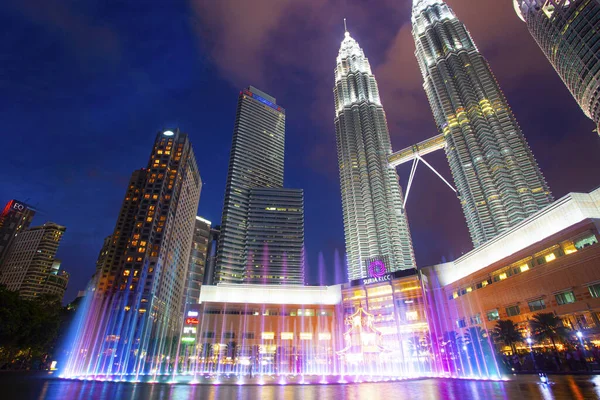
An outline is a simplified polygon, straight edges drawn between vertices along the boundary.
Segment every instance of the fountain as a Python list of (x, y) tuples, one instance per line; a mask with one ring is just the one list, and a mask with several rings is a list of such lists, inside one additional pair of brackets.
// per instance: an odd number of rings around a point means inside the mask
[[(485, 332), (474, 326), (466, 329), (462, 336), (450, 325), (448, 315), (455, 313), (432, 282), (414, 270), (387, 272), (384, 260), (380, 260), (369, 266), (371, 278), (333, 286), (221, 285), (203, 287), (199, 304), (188, 305), (175, 331), (164, 324), (160, 317), (160, 305), (135, 303), (141, 296), (133, 290), (107, 294), (95, 293), (93, 281), (73, 323), (64, 359), (57, 364), (62, 378), (156, 383), (221, 384), (272, 384), (281, 385), (373, 382), (430, 377), (479, 379), (502, 379), (491, 340)], [(326, 269), (322, 255), (319, 259), (321, 270)], [(338, 255), (334, 260), (338, 270), (340, 259)]]

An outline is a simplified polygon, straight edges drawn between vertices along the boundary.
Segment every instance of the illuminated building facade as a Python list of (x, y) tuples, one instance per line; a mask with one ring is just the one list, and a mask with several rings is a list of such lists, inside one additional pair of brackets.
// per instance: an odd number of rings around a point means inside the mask
[(537, 214), (525, 220), (509, 231), (452, 262), (422, 269), (429, 280), (431, 290), (437, 306), (437, 331), (453, 331), (463, 334), (471, 328), (493, 330), (498, 320), (513, 320), (528, 337), (530, 330), (529, 322), (536, 313), (553, 313), (562, 318), (564, 326), (572, 330), (583, 332), (587, 339), (600, 340), (600, 271), (597, 267), (600, 263), (600, 188), (590, 193), (572, 193), (560, 199)]
[(403, 195), (395, 170), (389, 167), (388, 158), (392, 151), (385, 113), (380, 100), (377, 84), (368, 60), (356, 40), (346, 31), (336, 61), (334, 94), (335, 102), (335, 123), (346, 248), (348, 263), (348, 281), (368, 277), (368, 266), (375, 261), (383, 261), (390, 272), (416, 267), (408, 223), (403, 204)]
[(418, 358), (418, 347), (430, 341), (429, 335), (428, 312), (424, 286), (416, 269), (411, 269), (382, 274), (372, 273), (369, 278), (358, 280), (342, 285), (342, 306), (344, 318), (348, 318), (360, 311), (370, 314), (372, 321), (372, 327), (382, 336), (378, 345), (382, 351), (394, 353), (402, 364), (398, 370), (406, 373), (410, 371), (412, 360)]
[(190, 254), (189, 265), (185, 288), (185, 304), (194, 304), (199, 301), (200, 289), (202, 285), (206, 268), (208, 248), (211, 229), (211, 222), (197, 215), (195, 222), (194, 230)]
[(188, 310), (184, 319), (182, 335), (182, 346), (189, 345), (184, 349), (185, 359), (194, 359), (197, 364), (187, 364), (187, 370), (210, 371), (243, 374), (295, 374), (299, 373), (314, 374), (329, 373), (335, 360), (337, 322), (336, 308), (340, 301), (340, 286), (325, 287), (223, 284), (216, 286), (202, 286), (200, 304)]
[(302, 189), (264, 188), (253, 188), (250, 192), (246, 246), (248, 268), (246, 272), (246, 283), (267, 284), (287, 284), (304, 285), (304, 195)]
[(513, 0), (515, 9), (518, 15), (527, 25), (529, 31), (586, 115), (598, 125), (600, 120), (600, 3), (595, 0)]
[(6, 255), (12, 241), (18, 233), (28, 228), (35, 214), (35, 210), (31, 207), (20, 201), (16, 200), (10, 200), (7, 204), (0, 215), (0, 271), (1, 269), (4, 257)]
[[(285, 110), (277, 104), (275, 98), (251, 86), (239, 94), (233, 138), (216, 262), (214, 283), (237, 283), (290, 284), (303, 282), (303, 259), (299, 250), (303, 245), (303, 203), (301, 190), (283, 189), (285, 128)], [(275, 232), (278, 227), (290, 231), (290, 235)], [(270, 267), (273, 273), (259, 272)], [(284, 214), (277, 209), (285, 209)], [(284, 253), (289, 260), (284, 261)], [(282, 274), (289, 272), (289, 277)], [(283, 266), (287, 263), (289, 268)]]
[(467, 30), (447, 4), (440, 0), (414, 0), (412, 12), (412, 31), (416, 46), (416, 55), (424, 81), (424, 87), (439, 131), (446, 140), (445, 150), (474, 246), (478, 247), (551, 203), (553, 199), (549, 189), (518, 124), (485, 58), (481, 55)]
[(187, 135), (177, 130), (167, 130), (156, 135), (147, 168), (133, 172), (109, 245), (100, 255), (103, 259), (94, 279), (90, 299), (86, 299), (85, 314), (72, 347), (82, 351), (70, 359), (67, 369), (71, 371), (81, 369), (101, 374), (155, 370), (163, 359), (175, 353), (176, 345), (172, 339), (180, 330), (194, 228), (202, 184), (192, 147)]
[(60, 260), (56, 260), (56, 254), (63, 235), (66, 231), (65, 227), (48, 221), (43, 225), (27, 229), (18, 233), (13, 241), (5, 258), (0, 279), (0, 283), (6, 286), (8, 290), (18, 291), (21, 297), (28, 299), (33, 299), (44, 294), (56, 295), (62, 301), (70, 276), (65, 272), (60, 270)]

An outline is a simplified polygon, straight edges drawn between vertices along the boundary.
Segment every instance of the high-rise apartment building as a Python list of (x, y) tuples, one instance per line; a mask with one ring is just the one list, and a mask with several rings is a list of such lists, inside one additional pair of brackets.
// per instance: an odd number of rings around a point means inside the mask
[(416, 268), (408, 222), (403, 205), (403, 195), (395, 170), (388, 165), (388, 157), (392, 152), (385, 112), (379, 97), (378, 86), (367, 58), (355, 39), (346, 31), (336, 61), (334, 94), (335, 102), (335, 122), (346, 248), (348, 263), (348, 279), (353, 280), (409, 268)]
[(12, 241), (18, 233), (28, 228), (35, 214), (35, 210), (23, 202), (16, 200), (10, 200), (7, 204), (0, 215), (0, 269)]
[(304, 197), (303, 190), (299, 189), (267, 188), (253, 188), (250, 192), (248, 219), (247, 247), (247, 260), (246, 283), (263, 284), (289, 284), (304, 285)]
[(189, 266), (185, 288), (185, 304), (194, 304), (199, 302), (200, 288), (202, 285), (206, 268), (207, 256), (211, 230), (211, 222), (197, 215), (195, 222), (189, 261)]
[(600, 2), (596, 0), (513, 0), (515, 9), (518, 15), (527, 25), (529, 31), (574, 97), (585, 114), (595, 122), (598, 127), (600, 123)]
[[(202, 183), (189, 137), (178, 130), (168, 130), (157, 134), (146, 169), (135, 171), (130, 180), (110, 242), (105, 244), (99, 256), (105, 260), (98, 263), (100, 269), (96, 272), (93, 304), (89, 309), (85, 325), (78, 333), (78, 341), (75, 345), (87, 349), (86, 359), (74, 359), (70, 368), (95, 368), (100, 373), (113, 373), (117, 367), (119, 371), (145, 370), (162, 358), (175, 354), (174, 342), (166, 339), (178, 336), (180, 328), (194, 227)], [(135, 365), (133, 354), (145, 354), (144, 365)], [(101, 338), (97, 342), (88, 343), (89, 337)]]
[[(275, 98), (251, 86), (239, 94), (230, 158), (222, 220), (216, 264), (215, 283), (246, 283), (254, 280), (253, 264), (249, 258), (251, 251), (254, 255), (253, 247), (264, 238), (260, 236), (254, 237), (249, 227), (252, 191), (259, 188), (283, 188), (285, 128), (285, 110), (277, 104)], [(290, 253), (295, 251), (295, 244), (291, 243)], [(254, 208), (252, 218), (259, 219)], [(285, 283), (287, 279), (280, 279), (276, 283)], [(270, 210), (263, 210), (267, 214)]]
[(481, 55), (466, 28), (458, 19), (450, 7), (441, 0), (414, 0), (412, 12), (412, 31), (416, 46), (416, 55), (424, 81), (424, 87), (439, 131), (446, 139), (446, 154), (474, 246), (479, 246), (551, 203), (553, 199), (549, 189), (518, 124), (485, 58)]
[(6, 255), (0, 275), (0, 283), (6, 286), (8, 290), (19, 292), (22, 297), (29, 299), (33, 299), (44, 294), (56, 295), (61, 301), (68, 283), (69, 275), (65, 272), (60, 270), (60, 260), (56, 260), (56, 254), (63, 235), (66, 231), (65, 227), (48, 221), (43, 225), (27, 229), (17, 234)]

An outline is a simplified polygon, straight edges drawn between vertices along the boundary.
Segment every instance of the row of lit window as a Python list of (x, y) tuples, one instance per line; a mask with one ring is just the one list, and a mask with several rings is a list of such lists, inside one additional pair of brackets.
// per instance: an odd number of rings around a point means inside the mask
[(491, 278), (485, 280), (481, 282), (453, 292), (449, 299), (451, 300), (496, 282), (504, 280), (511, 276), (519, 274), (528, 271), (532, 267), (542, 265), (551, 262), (564, 255), (568, 255), (576, 252), (587, 246), (598, 243), (596, 236), (592, 233), (574, 241), (570, 240), (563, 242), (559, 245), (555, 245), (524, 259), (517, 262), (508, 267), (504, 267), (491, 273)]
[[(574, 303), (577, 301), (576, 297), (573, 291), (565, 291), (554, 295), (558, 305), (562, 305)], [(546, 309), (546, 304), (544, 298), (537, 298), (539, 299), (532, 300), (528, 302), (528, 307), (530, 312), (534, 312)], [(516, 316), (522, 314), (519, 305), (513, 305), (505, 308), (506, 313), (508, 317)], [(593, 298), (600, 298), (600, 283), (597, 284), (588, 286), (588, 290)], [(488, 321), (494, 321), (500, 319), (498, 308), (487, 312), (486, 315)], [(480, 313), (470, 317), (471, 325), (481, 324)], [(466, 326), (465, 320), (464, 318), (457, 321), (457, 326), (462, 328)]]

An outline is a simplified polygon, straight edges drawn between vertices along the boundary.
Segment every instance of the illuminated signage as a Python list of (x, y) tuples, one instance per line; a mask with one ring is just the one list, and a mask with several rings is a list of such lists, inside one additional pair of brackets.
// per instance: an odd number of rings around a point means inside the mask
[(281, 107), (267, 100), (248, 90), (244, 90), (243, 93), (248, 96), (266, 105), (275, 110), (283, 113), (284, 111)]
[(197, 311), (188, 311), (187, 314), (188, 317), (198, 317), (198, 315), (199, 315)]
[(373, 283), (389, 281), (391, 281), (393, 276), (392, 274), (384, 274), (386, 275), (370, 278), (365, 279), (361, 282), (365, 285)]
[(22, 211), (26, 209), (26, 206), (23, 204), (17, 202), (13, 200), (12, 209), (19, 211)]
[(195, 340), (195, 338), (193, 337), (182, 337), (181, 341), (187, 343), (194, 342)]
[(185, 323), (189, 325), (197, 325), (199, 322), (198, 318), (186, 318)]
[(418, 276), (417, 269), (410, 269), (400, 270), (392, 272), (386, 273), (384, 275), (377, 277), (370, 277), (363, 279), (354, 280), (348, 283), (351, 288), (352, 287), (372, 284), (374, 283), (385, 282), (400, 278), (412, 276)]
[(386, 275), (387, 273), (387, 269), (385, 263), (381, 260), (375, 260), (370, 263), (368, 267), (369, 277), (372, 278), (380, 278)]

